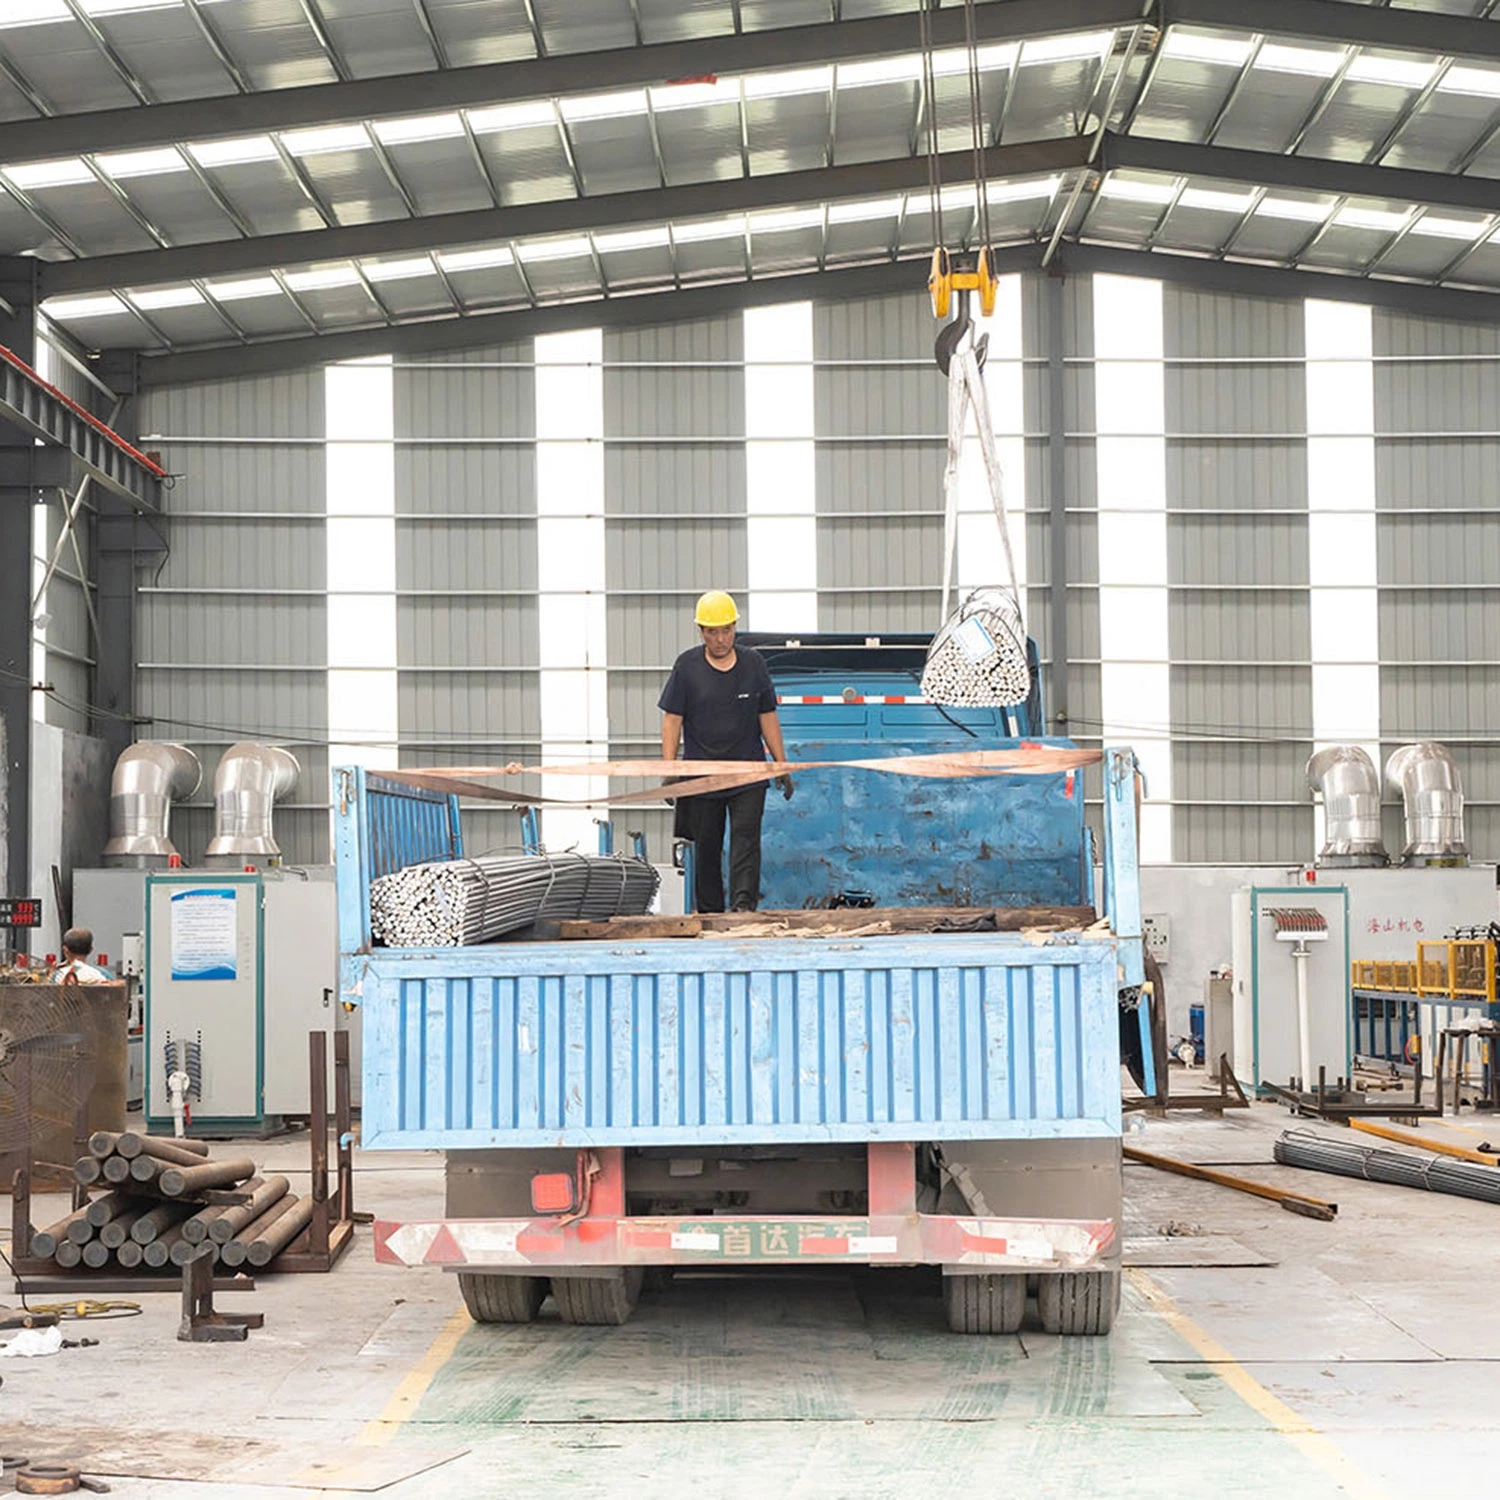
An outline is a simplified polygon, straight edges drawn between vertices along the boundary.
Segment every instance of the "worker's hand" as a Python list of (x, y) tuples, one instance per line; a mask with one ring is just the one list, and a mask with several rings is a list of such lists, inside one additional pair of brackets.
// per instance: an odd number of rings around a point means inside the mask
[(524, 770), (524, 764), (515, 760), (506, 764), (503, 769), (505, 775), (514, 775), (521, 774)]
[(786, 800), (790, 800), (794, 793), (794, 783), (790, 774), (784, 774), (775, 780)]

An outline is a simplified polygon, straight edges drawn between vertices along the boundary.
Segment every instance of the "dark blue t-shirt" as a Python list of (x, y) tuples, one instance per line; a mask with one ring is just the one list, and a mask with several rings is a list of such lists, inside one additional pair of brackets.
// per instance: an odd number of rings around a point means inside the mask
[(776, 710), (776, 695), (762, 657), (753, 649), (737, 645), (735, 667), (720, 672), (708, 660), (705, 649), (699, 645), (680, 654), (658, 701), (659, 710), (683, 717), (685, 759), (765, 760), (758, 716)]

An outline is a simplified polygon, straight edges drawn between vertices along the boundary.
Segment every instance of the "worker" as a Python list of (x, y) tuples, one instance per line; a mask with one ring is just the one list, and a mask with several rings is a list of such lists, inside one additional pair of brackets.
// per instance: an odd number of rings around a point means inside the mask
[(62, 939), (63, 961), (51, 974), (51, 983), (66, 985), (98, 984), (112, 982), (110, 975), (87, 962), (93, 950), (94, 938), (90, 929), (74, 926), (65, 932)]
[[(704, 760), (765, 761), (767, 749), (773, 761), (785, 761), (785, 751), (770, 674), (758, 652), (736, 644), (737, 605), (728, 593), (712, 589), (698, 599), (694, 616), (703, 644), (681, 653), (660, 696), (662, 759)], [(695, 908), (702, 912), (724, 912), (723, 850), (726, 819), (729, 831), (729, 898), (732, 911), (754, 911), (760, 897), (761, 825), (767, 785), (763, 781), (744, 788), (678, 799), (675, 833), (695, 843)], [(785, 798), (793, 795), (792, 778), (787, 774), (776, 779)]]

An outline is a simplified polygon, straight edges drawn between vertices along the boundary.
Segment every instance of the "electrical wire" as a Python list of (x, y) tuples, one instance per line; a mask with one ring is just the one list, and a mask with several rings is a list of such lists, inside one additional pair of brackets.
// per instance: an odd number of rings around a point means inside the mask
[(941, 247), (943, 240), (941, 193), (941, 177), (932, 24), (932, 14), (936, 9), (939, 0), (919, 0), (919, 23), (922, 82), (926, 100), (928, 146), (927, 169), (933, 246)]

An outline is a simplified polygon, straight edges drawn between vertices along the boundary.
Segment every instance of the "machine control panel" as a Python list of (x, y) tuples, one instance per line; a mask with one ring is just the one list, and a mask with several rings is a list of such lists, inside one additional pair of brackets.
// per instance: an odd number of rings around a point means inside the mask
[(39, 927), (42, 921), (42, 904), (39, 898), (0, 898), (0, 928), (13, 929), (31, 929)]
[(1142, 935), (1145, 948), (1159, 965), (1165, 966), (1170, 960), (1171, 944), (1171, 917), (1165, 914), (1149, 914), (1142, 917)]

